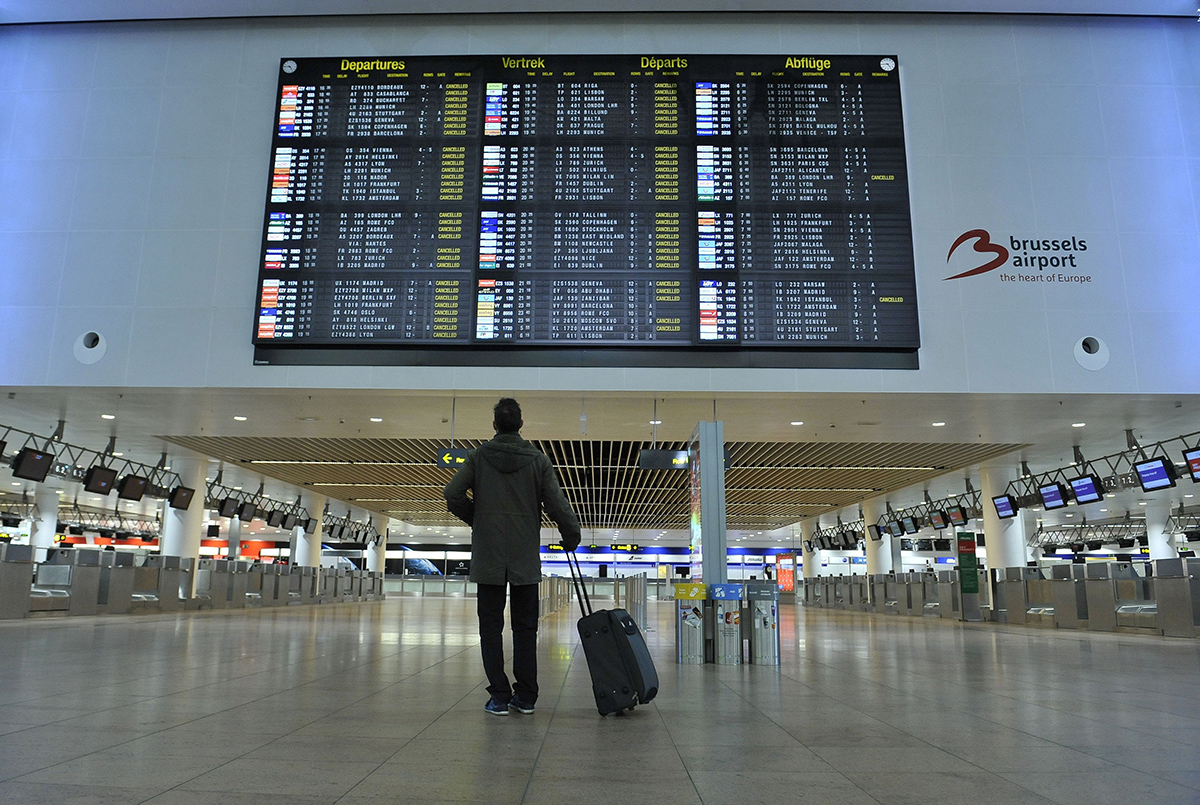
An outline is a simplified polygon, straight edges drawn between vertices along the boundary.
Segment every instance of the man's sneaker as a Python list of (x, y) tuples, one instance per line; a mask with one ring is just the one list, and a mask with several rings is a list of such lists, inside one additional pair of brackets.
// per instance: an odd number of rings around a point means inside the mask
[(498, 703), (494, 697), (489, 699), (484, 708), (487, 713), (498, 716), (504, 716), (508, 715), (508, 711), (509, 705)]
[(508, 705), (508, 708), (523, 714), (534, 714), (534, 704), (526, 702), (515, 695), (510, 701)]

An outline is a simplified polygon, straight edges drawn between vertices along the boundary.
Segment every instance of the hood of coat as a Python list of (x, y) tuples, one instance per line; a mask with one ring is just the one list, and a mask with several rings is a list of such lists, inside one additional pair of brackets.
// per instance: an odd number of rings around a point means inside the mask
[(525, 440), (518, 434), (497, 434), (494, 438), (477, 448), (477, 457), (498, 471), (506, 474), (515, 472), (535, 461), (542, 454), (533, 444)]

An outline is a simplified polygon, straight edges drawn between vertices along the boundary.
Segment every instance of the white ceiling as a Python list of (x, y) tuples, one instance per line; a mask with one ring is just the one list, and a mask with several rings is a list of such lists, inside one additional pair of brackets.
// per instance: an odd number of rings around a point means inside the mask
[(0, 0), (0, 24), (122, 20), (396, 14), (587, 12), (747, 12), (762, 11), (888, 13), (904, 12), (943, 13), (1057, 14), (1165, 16), (1195, 16), (1196, 4), (1185, 0), (969, 0), (729, 0), (576, 0), (566, 3), (545, 0), (169, 0)]

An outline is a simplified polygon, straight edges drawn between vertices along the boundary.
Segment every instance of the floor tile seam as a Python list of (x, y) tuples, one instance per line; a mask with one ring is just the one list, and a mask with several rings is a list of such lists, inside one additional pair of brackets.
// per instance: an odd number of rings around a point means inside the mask
[(401, 743), (395, 752), (379, 763), (375, 767), (335, 800), (335, 804), (345, 798), (351, 796), (354, 790), (368, 777), (377, 772), (385, 765), (402, 752), (404, 748), (415, 741), (438, 720), (452, 710), (459, 704), (475, 693), (483, 683), (481, 681), (452, 704), (444, 709), (441, 715), (431, 721), (417, 733)]
[(687, 775), (689, 783), (691, 783), (696, 794), (697, 799), (702, 803), (704, 802), (699, 787), (693, 778), (691, 770), (683, 757), (678, 744), (675, 740), (674, 736), (661, 708), (655, 704), (654, 711), (659, 718), (661, 724), (667, 735), (684, 771)]
[[(210, 717), (236, 710), (247, 705), (270, 697), (266, 696), (239, 704), (233, 705), (224, 709), (195, 718), (157, 730), (128, 739), (130, 740), (125, 741), (75, 757), (55, 764), (35, 770), (35, 772), (27, 772), (30, 773), (34, 773), (37, 771), (42, 771), (55, 765), (80, 759), (95, 753), (117, 748), (126, 744), (164, 732), (179, 728)], [(264, 744), (264, 746), (274, 742), (280, 738), (287, 737), (318, 722), (319, 721), (335, 713), (340, 712), (353, 706), (358, 704), (367, 699), (397, 685), (401, 684), (405, 681), (438, 665), (450, 658), (446, 657), (407, 676), (387, 686), (380, 690), (365, 695), (354, 701), (349, 703), (342, 707), (318, 717), (304, 724), (298, 726), (292, 731), (280, 736), (267, 744)], [(72, 719), (63, 719), (58, 722), (52, 722), (47, 724), (30, 726), (34, 728), (49, 726)], [(294, 686), (291, 688), (285, 688), (269, 695), (272, 696), (278, 695), (287, 691), (288, 690), (295, 690), (298, 686)], [(108, 712), (106, 711), (120, 709), (119, 707), (113, 707), (91, 713), (85, 715), (93, 715), (96, 713)], [(464, 653), (469, 649), (465, 648), (463, 650), (451, 656), (457, 656), (460, 654)], [(200, 688), (193, 688), (188, 690), (199, 690), (209, 686), (205, 685)], [(332, 674), (325, 677), (321, 677), (317, 679), (325, 679), (336, 674)], [(19, 730), (14, 733), (9, 734), (16, 734), (25, 730)], [(236, 677), (233, 679), (240, 679), (243, 677)], [(157, 698), (167, 698), (165, 697), (154, 697)], [(6, 779), (16, 779), (14, 778), (3, 778)], [(81, 717), (79, 716), (74, 716), (73, 718)], [(174, 696), (178, 694), (170, 694)], [(148, 701), (154, 701), (152, 699)]]
[[(798, 744), (811, 752), (812, 750), (808, 747), (787, 728), (782, 725), (735, 690), (726, 682), (722, 680), (722, 684), (749, 707), (760, 715), (766, 718), (791, 737)], [(883, 805), (882, 801), (869, 794), (866, 790), (857, 785), (854, 781), (848, 778), (845, 773), (829, 764), (827, 760), (817, 755), (820, 760), (830, 766), (837, 775), (845, 782), (870, 800)], [(680, 755), (681, 760), (688, 775), (695, 787), (695, 783), (692, 779), (690, 769)], [(673, 736), (670, 735), (669, 727), (667, 727), (668, 733), (677, 752), (679, 747), (675, 744)], [(704, 801), (697, 786), (697, 795), (703, 803)]]
[(555, 702), (536, 754), (534, 758), (520, 802), (524, 803), (528, 797), (535, 778), (539, 763), (552, 730), (554, 720), (557, 715), (559, 706), (562, 702), (570, 675), (570, 671), (576, 659), (579, 646), (577, 643), (572, 651), (570, 660), (563, 674)]
[[(1168, 770), (1149, 771), (1131, 766), (1118, 760), (1114, 760), (1097, 755), (1090, 751), (1085, 747), (1068, 747), (1068, 748), (1080, 753), (1114, 765), (1123, 769), (1151, 776), (1161, 780), (1165, 780), (1159, 772)], [(1200, 782), (1195, 786), (1179, 783), (1175, 783), (1188, 788), (1193, 788), (1200, 791)], [(1191, 749), (1196, 749), (1193, 747), (1187, 746)]]

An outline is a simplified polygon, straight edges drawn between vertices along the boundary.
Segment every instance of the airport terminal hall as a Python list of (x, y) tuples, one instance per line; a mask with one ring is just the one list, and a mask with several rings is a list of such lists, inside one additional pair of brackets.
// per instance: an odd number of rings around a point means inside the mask
[(0, 802), (4, 805), (380, 805), (387, 803), (746, 805), (1200, 805), (1200, 9), (1182, 0), (440, 0), (0, 0)]

